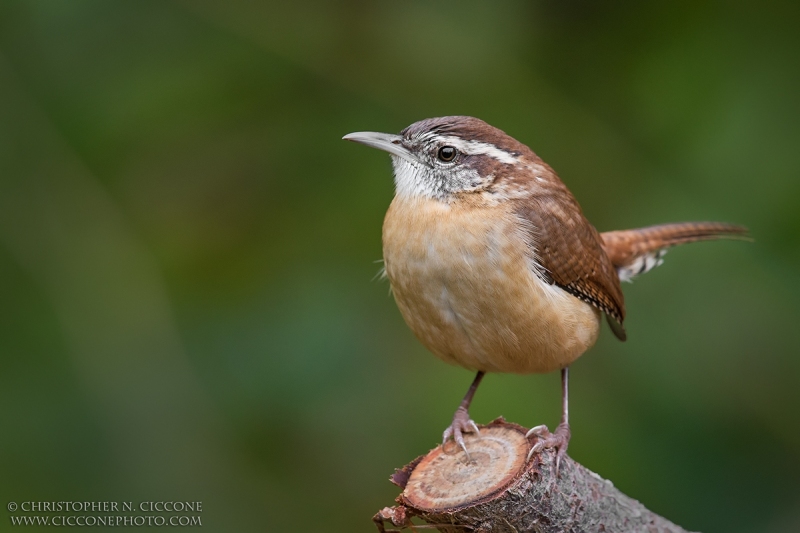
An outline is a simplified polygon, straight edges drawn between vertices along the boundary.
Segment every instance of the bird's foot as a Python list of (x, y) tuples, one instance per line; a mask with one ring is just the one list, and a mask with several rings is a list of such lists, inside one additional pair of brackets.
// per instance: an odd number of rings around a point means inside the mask
[(537, 426), (529, 430), (525, 437), (537, 436), (537, 441), (528, 453), (527, 459), (530, 460), (532, 456), (540, 452), (544, 449), (556, 448), (557, 452), (555, 465), (556, 477), (558, 477), (559, 469), (561, 461), (566, 454), (571, 434), (570, 428), (568, 423), (561, 423), (554, 432), (550, 432), (546, 425)]
[(470, 419), (467, 409), (463, 407), (459, 407), (455, 413), (451, 425), (443, 432), (443, 446), (447, 444), (448, 440), (452, 437), (456, 444), (466, 453), (468, 461), (471, 460), (464, 441), (463, 433), (471, 433), (480, 434), (479, 428), (474, 421)]

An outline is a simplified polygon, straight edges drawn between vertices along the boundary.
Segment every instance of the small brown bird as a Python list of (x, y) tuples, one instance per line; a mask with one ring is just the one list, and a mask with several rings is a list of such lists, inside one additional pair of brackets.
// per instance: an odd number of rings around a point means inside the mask
[(531, 454), (545, 447), (557, 447), (559, 462), (566, 451), (570, 436), (568, 417), (568, 366), (596, 343), (603, 314), (615, 335), (624, 342), (625, 306), (620, 284), (659, 265), (667, 247), (690, 242), (745, 235), (745, 227), (713, 222), (667, 224), (638, 229), (599, 233), (584, 216), (578, 202), (552, 169), (530, 149), (502, 131), (472, 117), (454, 116), (429, 119), (414, 123), (397, 135), (372, 132), (350, 133), (343, 138), (391, 153), (397, 193), (387, 212), (383, 228), (384, 269), (401, 314), (418, 339), (440, 359), (478, 372), (443, 436), (446, 443), (450, 437), (467, 453), (462, 433), (479, 431), (467, 412), (475, 391), (486, 372), (529, 374), (562, 371), (562, 420), (554, 433), (539, 425), (529, 432), (540, 437)]

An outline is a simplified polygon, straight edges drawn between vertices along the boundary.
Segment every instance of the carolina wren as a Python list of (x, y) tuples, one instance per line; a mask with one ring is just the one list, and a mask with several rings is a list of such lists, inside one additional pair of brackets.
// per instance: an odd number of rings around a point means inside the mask
[(744, 235), (747, 230), (740, 226), (711, 222), (668, 224), (637, 229), (599, 233), (584, 216), (578, 202), (552, 169), (527, 146), (479, 119), (460, 115), (422, 120), (404, 129), (399, 135), (371, 132), (350, 133), (343, 138), (390, 152), (397, 190), (383, 224), (383, 252), (385, 272), (401, 314), (418, 339), (440, 359), (478, 372), (443, 436), (446, 443), (450, 437), (467, 453), (462, 433), (479, 431), (467, 412), (478, 384), (487, 371), (526, 374), (562, 370), (562, 420), (555, 433), (540, 425), (530, 431), (540, 437), (530, 453), (556, 446), (559, 461), (566, 451), (570, 436), (568, 417), (568, 367), (596, 342), (604, 314), (615, 335), (624, 342), (625, 307), (620, 281), (628, 281), (660, 264), (667, 248), (683, 243)]

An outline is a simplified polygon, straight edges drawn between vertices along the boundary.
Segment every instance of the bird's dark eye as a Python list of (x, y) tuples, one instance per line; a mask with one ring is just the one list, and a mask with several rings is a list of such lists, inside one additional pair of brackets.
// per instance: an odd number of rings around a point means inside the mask
[(457, 154), (457, 150), (451, 146), (442, 146), (438, 151), (437, 155), (438, 159), (444, 162), (450, 162), (454, 160)]

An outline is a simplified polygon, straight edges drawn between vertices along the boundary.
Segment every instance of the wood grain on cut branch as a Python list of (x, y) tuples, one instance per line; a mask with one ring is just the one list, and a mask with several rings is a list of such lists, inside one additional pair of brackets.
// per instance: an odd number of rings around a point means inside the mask
[(587, 532), (622, 533), (686, 533), (684, 529), (650, 511), (637, 501), (623, 494), (607, 481), (567, 457), (562, 461), (557, 479), (554, 472), (555, 452), (547, 449), (527, 462), (527, 455), (535, 440), (526, 440), (524, 428), (499, 419), (482, 428), (480, 436), (468, 436), (467, 445), (472, 460), (454, 446), (438, 447), (395, 473), (390, 479), (403, 489), (395, 507), (384, 508), (374, 518), (380, 532), (419, 527), (412, 524), (411, 519), (417, 517), (444, 533), (534, 532), (539, 533)]

